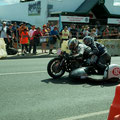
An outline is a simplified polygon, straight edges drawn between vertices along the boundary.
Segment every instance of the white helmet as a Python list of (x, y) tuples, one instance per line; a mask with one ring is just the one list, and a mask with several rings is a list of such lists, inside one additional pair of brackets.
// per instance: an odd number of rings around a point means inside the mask
[(70, 50), (74, 50), (78, 45), (78, 40), (75, 38), (73, 38), (69, 40), (68, 43), (68, 47)]

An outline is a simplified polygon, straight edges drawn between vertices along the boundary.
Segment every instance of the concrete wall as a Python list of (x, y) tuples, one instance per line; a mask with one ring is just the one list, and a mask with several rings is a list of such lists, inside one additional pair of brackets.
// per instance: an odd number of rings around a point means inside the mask
[(42, 1), (44, 0), (42, 0), (41, 3), (41, 11), (40, 15), (30, 16), (28, 16), (28, 6), (29, 2), (24, 3), (12, 4), (13, 5), (0, 6), (0, 19), (15, 20), (22, 21), (26, 21), (32, 24), (35, 24), (37, 26), (41, 26), (45, 23), (47, 23), (47, 0)]

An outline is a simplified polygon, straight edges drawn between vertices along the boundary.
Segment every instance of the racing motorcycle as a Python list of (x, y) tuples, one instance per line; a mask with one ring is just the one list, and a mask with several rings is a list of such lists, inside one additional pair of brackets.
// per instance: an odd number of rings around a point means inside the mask
[(47, 68), (47, 71), (50, 76), (55, 79), (59, 78), (63, 76), (65, 72), (69, 72), (69, 77), (72, 79), (85, 79), (102, 80), (109, 80), (118, 81), (120, 78), (120, 65), (114, 64), (108, 64), (108, 65), (105, 70), (104, 72), (103, 70), (103, 74), (99, 74), (97, 70), (96, 71), (95, 67), (91, 66), (88, 64), (89, 58), (80, 60), (81, 59), (76, 59), (74, 58), (64, 51), (64, 52), (61, 51), (59, 55), (57, 56), (59, 57), (53, 58), (53, 59), (49, 61)]
[(79, 66), (83, 66), (83, 62), (80, 62), (79, 59), (75, 59), (67, 53), (64, 51), (65, 52), (61, 51), (57, 57), (52, 59), (53, 60), (50, 60), (47, 67), (47, 71), (50, 76), (55, 79), (59, 78), (63, 76), (65, 72), (69, 72), (69, 73), (75, 69), (81, 67)]

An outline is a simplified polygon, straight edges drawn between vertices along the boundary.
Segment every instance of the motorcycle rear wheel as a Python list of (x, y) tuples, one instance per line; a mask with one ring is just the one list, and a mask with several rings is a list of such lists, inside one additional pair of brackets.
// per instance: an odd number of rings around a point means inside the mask
[(61, 59), (59, 58), (55, 58), (51, 60), (50, 60), (47, 67), (47, 71), (50, 76), (55, 79), (57, 79), (61, 77), (62, 76), (64, 76), (62, 75), (66, 72), (65, 71), (60, 65)]

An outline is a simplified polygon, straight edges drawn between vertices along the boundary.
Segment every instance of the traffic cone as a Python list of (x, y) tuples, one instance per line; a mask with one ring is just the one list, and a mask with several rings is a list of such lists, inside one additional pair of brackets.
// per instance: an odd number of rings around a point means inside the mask
[(117, 114), (114, 118), (114, 120), (120, 120), (120, 113), (118, 116)]
[(114, 120), (114, 117), (119, 114), (120, 114), (120, 84), (116, 86), (116, 89), (115, 96), (111, 105), (108, 117), (108, 120)]

